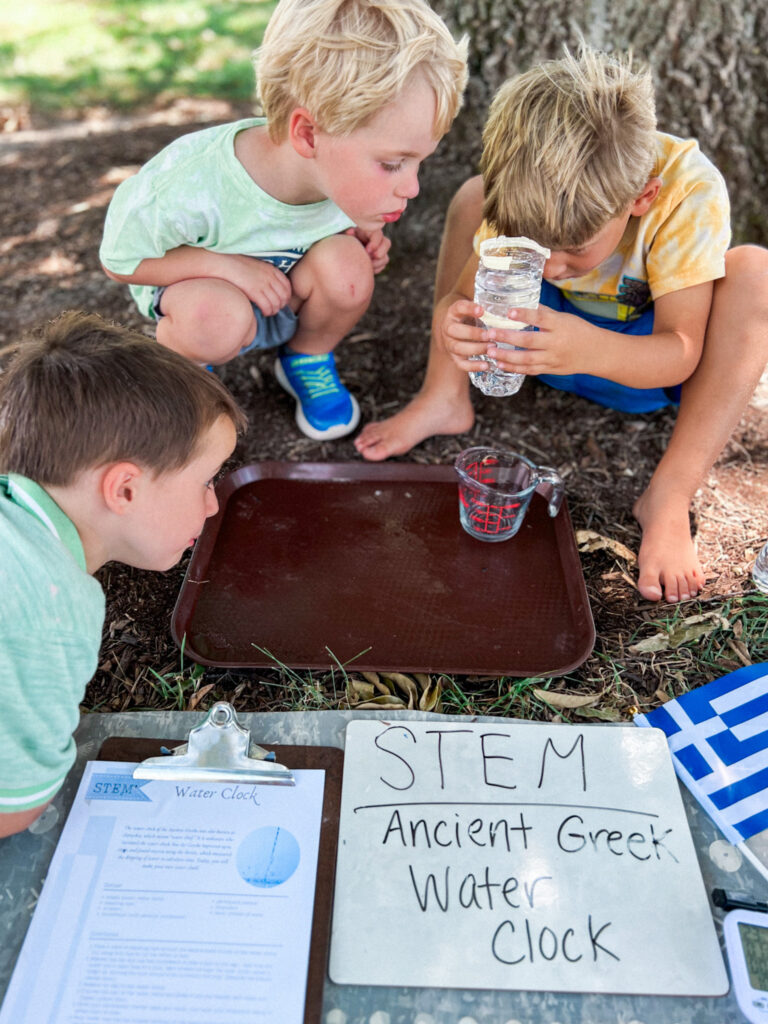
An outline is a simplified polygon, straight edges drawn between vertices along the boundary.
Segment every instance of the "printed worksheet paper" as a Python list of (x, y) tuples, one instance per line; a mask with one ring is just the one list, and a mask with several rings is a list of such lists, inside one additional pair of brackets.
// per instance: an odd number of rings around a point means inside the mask
[(132, 763), (89, 762), (56, 852), (0, 1014), (0, 1024), (227, 1024), (264, 1021), (302, 1024), (323, 799), (324, 771), (295, 771), (296, 787), (134, 780)]

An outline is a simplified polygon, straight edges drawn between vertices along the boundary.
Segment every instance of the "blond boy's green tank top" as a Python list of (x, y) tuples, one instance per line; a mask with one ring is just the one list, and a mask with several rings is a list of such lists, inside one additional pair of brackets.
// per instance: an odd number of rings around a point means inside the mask
[[(251, 256), (268, 261), (287, 273), (314, 243), (353, 226), (353, 222), (330, 200), (300, 205), (284, 204), (260, 188), (235, 156), (235, 136), (241, 131), (266, 124), (264, 118), (251, 118), (191, 133), (173, 141), (118, 187), (108, 209), (99, 259), (113, 273), (130, 276), (144, 259), (162, 257), (165, 253), (185, 244), (214, 252)], [(141, 313), (151, 317), (155, 286), (131, 285), (130, 291)]]

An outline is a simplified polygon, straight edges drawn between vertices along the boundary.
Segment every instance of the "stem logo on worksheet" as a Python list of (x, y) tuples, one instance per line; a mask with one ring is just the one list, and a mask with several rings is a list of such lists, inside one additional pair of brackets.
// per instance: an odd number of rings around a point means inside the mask
[(94, 774), (91, 778), (85, 796), (86, 800), (136, 801), (143, 802), (151, 802), (151, 798), (142, 791), (142, 787), (147, 785), (150, 780), (136, 780), (131, 773), (120, 774), (115, 773)]

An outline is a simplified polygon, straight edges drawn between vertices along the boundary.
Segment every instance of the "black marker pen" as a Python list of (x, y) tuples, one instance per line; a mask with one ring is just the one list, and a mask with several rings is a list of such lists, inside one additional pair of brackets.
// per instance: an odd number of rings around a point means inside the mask
[(754, 900), (745, 894), (728, 893), (719, 887), (712, 890), (712, 900), (715, 906), (727, 911), (729, 910), (740, 909), (762, 912), (768, 912), (768, 902)]

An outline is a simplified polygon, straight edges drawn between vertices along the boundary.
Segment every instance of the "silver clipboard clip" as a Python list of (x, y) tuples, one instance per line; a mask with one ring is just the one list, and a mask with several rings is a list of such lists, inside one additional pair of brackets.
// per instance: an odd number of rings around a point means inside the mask
[(202, 723), (190, 731), (187, 742), (173, 749), (170, 755), (148, 758), (134, 768), (133, 777), (138, 779), (204, 781), (221, 781), (258, 784), (295, 785), (293, 774), (288, 768), (275, 762), (273, 754), (251, 741), (250, 732), (239, 724), (235, 710), (228, 702), (220, 701), (213, 706)]

